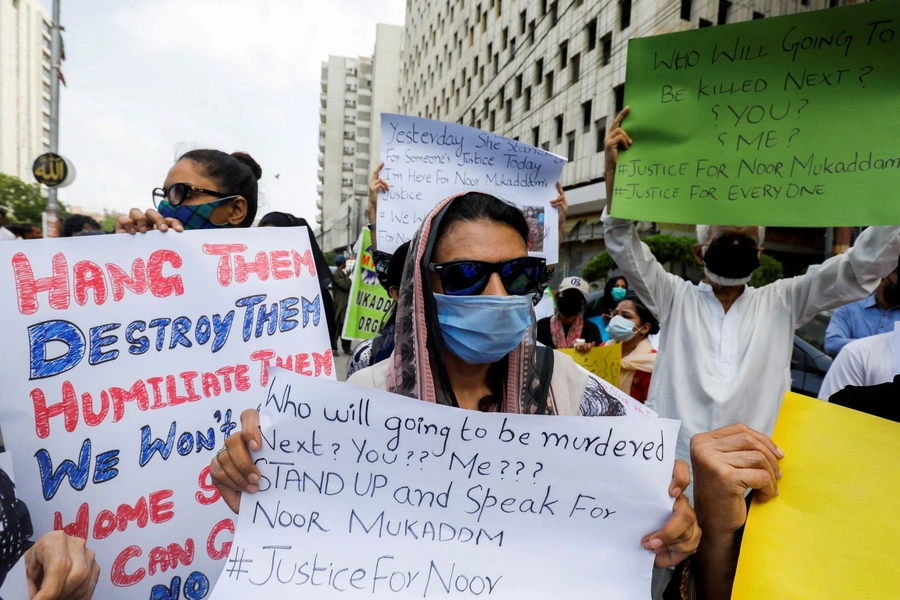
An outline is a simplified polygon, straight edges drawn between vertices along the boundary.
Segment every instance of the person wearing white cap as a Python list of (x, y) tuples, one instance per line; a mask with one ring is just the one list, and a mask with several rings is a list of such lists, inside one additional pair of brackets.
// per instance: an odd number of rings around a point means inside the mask
[(583, 353), (602, 343), (602, 338), (597, 325), (585, 319), (583, 315), (586, 305), (589, 286), (585, 280), (579, 277), (570, 277), (563, 280), (558, 289), (557, 306), (553, 316), (542, 319), (537, 322), (537, 341), (547, 347), (558, 349), (573, 348)]

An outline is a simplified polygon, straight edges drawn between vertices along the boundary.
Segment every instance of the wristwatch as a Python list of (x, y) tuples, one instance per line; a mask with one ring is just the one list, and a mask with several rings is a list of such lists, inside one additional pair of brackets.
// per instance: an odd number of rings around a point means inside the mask
[(369, 223), (365, 226), (371, 231), (375, 231), (376, 229), (376, 224), (372, 223)]

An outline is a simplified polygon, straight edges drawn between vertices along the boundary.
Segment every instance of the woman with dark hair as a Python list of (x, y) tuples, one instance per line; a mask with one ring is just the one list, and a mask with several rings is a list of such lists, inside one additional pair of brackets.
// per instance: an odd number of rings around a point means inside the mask
[[(543, 281), (544, 260), (527, 256), (528, 226), (520, 210), (484, 193), (468, 193), (442, 201), (428, 215), (411, 242), (399, 294), (394, 351), (390, 359), (353, 374), (348, 383), (389, 391), (423, 401), (470, 410), (546, 415), (597, 416), (649, 414), (638, 402), (609, 392), (601, 381), (576, 365), (568, 355), (535, 345), (532, 302)], [(211, 464), (211, 474), (226, 503), (237, 512), (242, 491), (258, 492), (259, 475), (248, 449), (260, 449), (259, 412), (250, 409), (242, 414), (242, 435), (232, 435)], [(692, 508), (683, 493), (690, 479), (686, 463), (677, 460), (669, 494), (676, 499), (673, 516), (662, 529), (643, 538), (643, 547), (656, 555), (655, 566), (661, 569), (677, 564), (696, 550), (700, 535)]]
[(642, 403), (646, 402), (657, 355), (648, 337), (657, 334), (660, 329), (659, 323), (653, 316), (649, 309), (635, 298), (628, 298), (618, 303), (607, 328), (612, 340), (604, 345), (622, 344), (622, 361), (618, 388)]
[(155, 209), (142, 210), (137, 208), (132, 209), (128, 216), (117, 216), (116, 232), (132, 234), (156, 229), (166, 231), (171, 228), (177, 231), (226, 227), (251, 227), (258, 209), (258, 182), (262, 174), (261, 168), (249, 154), (242, 152), (229, 154), (216, 150), (202, 149), (189, 151), (181, 156), (169, 171), (162, 187), (153, 190), (152, 196)]
[(606, 329), (618, 303), (626, 297), (628, 292), (628, 286), (627, 281), (623, 276), (614, 276), (609, 278), (605, 286), (603, 295), (589, 304), (585, 311), (585, 319), (595, 324), (599, 328), (603, 343), (609, 342), (611, 339)]
[(388, 293), (395, 303), (387, 319), (382, 325), (378, 336), (360, 343), (354, 351), (349, 361), (347, 374), (348, 378), (358, 371), (376, 364), (389, 358), (394, 351), (395, 320), (397, 308), (396, 303), (399, 298), (399, 294), (403, 273), (409, 250), (410, 242), (406, 242), (398, 248), (392, 255), (376, 252), (374, 259), (379, 281)]
[(333, 299), (328, 289), (332, 281), (331, 271), (327, 260), (319, 247), (311, 228), (306, 220), (295, 216), (289, 213), (277, 212), (269, 212), (259, 222), (258, 227), (305, 227), (309, 236), (310, 244), (320, 285), (323, 308), (326, 318), (329, 335), (329, 339), (334, 339), (335, 329)]

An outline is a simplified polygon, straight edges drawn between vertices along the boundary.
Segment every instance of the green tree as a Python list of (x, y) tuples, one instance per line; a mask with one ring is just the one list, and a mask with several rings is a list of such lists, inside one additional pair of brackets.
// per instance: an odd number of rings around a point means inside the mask
[(754, 272), (749, 285), (752, 287), (761, 287), (784, 277), (782, 263), (773, 257), (763, 253), (761, 260), (761, 266)]
[(101, 227), (103, 231), (108, 232), (115, 231), (116, 222), (116, 218), (122, 213), (110, 212), (104, 209), (104, 214), (103, 219), (101, 222)]
[[(47, 198), (43, 195), (39, 183), (28, 184), (16, 177), (0, 173), (0, 205), (9, 210), (8, 220), (19, 222), (27, 222), (39, 225), (47, 204)], [(60, 218), (64, 219), (68, 213), (61, 204)]]

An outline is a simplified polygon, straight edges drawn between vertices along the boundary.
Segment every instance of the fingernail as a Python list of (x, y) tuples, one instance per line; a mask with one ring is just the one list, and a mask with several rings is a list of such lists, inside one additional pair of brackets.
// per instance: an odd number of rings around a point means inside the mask
[(775, 495), (775, 496), (779, 496), (780, 495), (780, 491), (776, 486)]
[(259, 450), (259, 444), (256, 440), (252, 440), (249, 442), (249, 446), (251, 450), (255, 451)]
[(676, 488), (672, 490), (671, 498), (672, 497), (676, 498), (679, 497), (682, 493), (683, 492), (680, 488), (676, 487)]
[(781, 448), (776, 446), (776, 454), (777, 454), (779, 458), (783, 458), (785, 455), (785, 453), (780, 449)]
[(778, 469), (777, 473), (776, 471), (776, 475), (777, 479), (781, 479), (782, 477), (782, 473), (781, 469)]
[(253, 484), (257, 484), (258, 483), (260, 479), (259, 475), (255, 474), (256, 473), (252, 473), (248, 476), (248, 480)]
[(255, 493), (259, 491), (259, 489), (257, 485), (249, 485), (245, 490), (249, 493)]
[(663, 547), (663, 543), (659, 538), (651, 540), (649, 544), (652, 550), (657, 550)]

